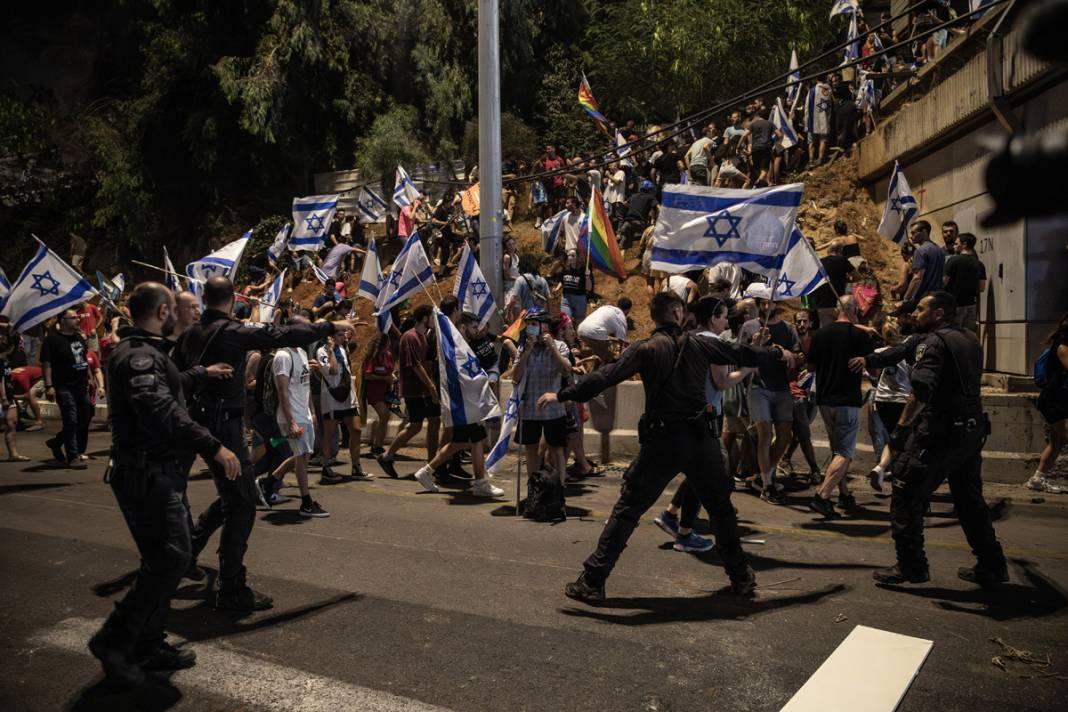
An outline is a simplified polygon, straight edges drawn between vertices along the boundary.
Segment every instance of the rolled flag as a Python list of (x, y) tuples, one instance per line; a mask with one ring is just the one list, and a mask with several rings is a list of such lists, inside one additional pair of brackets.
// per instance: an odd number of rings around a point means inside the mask
[(587, 214), (589, 224), (585, 239), (579, 241), (579, 251), (589, 252), (589, 263), (598, 269), (624, 280), (627, 275), (623, 265), (623, 256), (615, 237), (613, 229), (604, 205), (603, 197), (599, 189), (593, 187), (591, 193)]
[(789, 68), (790, 72), (788, 80), (787, 97), (788, 103), (792, 105), (796, 102), (800, 94), (801, 86), (800, 81), (801, 77), (796, 49), (792, 49)]
[(552, 255), (556, 251), (563, 226), (569, 211), (565, 209), (550, 217), (543, 221), (540, 228), (543, 240), (543, 247), (546, 253)]
[(783, 300), (803, 297), (809, 295), (826, 282), (826, 276), (821, 263), (811, 245), (796, 226), (791, 234), (782, 266), (778, 273), (771, 298), (775, 300)]
[(268, 261), (272, 266), (276, 266), (288, 244), (289, 236), (292, 225), (286, 222), (278, 231), (274, 240), (267, 250)]
[(398, 265), (399, 258), (390, 274), (388, 283), (386, 287), (387, 293), (378, 309), (379, 313), (390, 310), (411, 296), (424, 289), (431, 283), (435, 282), (433, 271), (417, 232), (414, 232), (406, 244), (404, 252), (403, 265)]
[(366, 184), (361, 187), (357, 200), (357, 210), (360, 222), (366, 224), (377, 223), (383, 221), (388, 211), (389, 207), (382, 197), (375, 192)]
[(860, 58), (860, 44), (858, 38), (858, 34), (857, 13), (851, 14), (847, 39), (851, 41), (844, 49), (842, 64), (847, 64)]
[(730, 189), (688, 185), (684, 186), (668, 185), (664, 187), (661, 207), (654, 229), (650, 269), (676, 274), (703, 268), (722, 262), (730, 262), (755, 273), (770, 277), (782, 266), (789, 237), (795, 227), (796, 215), (802, 198), (803, 184), (797, 183), (757, 189)]
[(343, 243), (339, 243), (331, 248), (323, 262), (323, 271), (331, 280), (337, 276), (341, 262), (344, 258), (354, 250), (353, 246)]
[(466, 242), (459, 263), (459, 273), (454, 285), (453, 293), (457, 298), (464, 311), (472, 313), (478, 316), (480, 325), (484, 325), (492, 315), (495, 307), (495, 301), (468, 241)]
[(15, 330), (21, 333), (71, 307), (97, 295), (91, 284), (38, 239), (39, 247), (35, 255), (23, 269), (15, 283), (9, 288), (0, 313), (9, 319)]
[(812, 136), (815, 132), (816, 94), (816, 87), (814, 84), (807, 93), (805, 103), (805, 124), (806, 132), (809, 137), (809, 141), (813, 140)]
[(887, 199), (884, 208), (883, 216), (877, 229), (878, 233), (896, 243), (900, 244), (907, 234), (909, 224), (918, 211), (917, 203), (904, 174), (896, 160), (893, 173), (890, 180)]
[(402, 166), (398, 165), (395, 174), (395, 184), (393, 196), (393, 203), (402, 208), (408, 206), (420, 196), (420, 192), (408, 174)]
[(165, 273), (165, 283), (168, 288), (177, 294), (183, 291), (183, 286), (182, 281), (169, 255), (167, 248), (163, 246), (163, 258)]
[(10, 291), (11, 287), (10, 283), (5, 273), (1, 267), (0, 270), (0, 309), (2, 309), (4, 303)]
[(798, 144), (798, 138), (788, 117), (783, 107), (781, 98), (777, 98), (776, 103), (772, 109), (772, 123), (781, 134), (781, 136), (778, 140), (779, 145), (786, 150)]
[(258, 322), (265, 324), (272, 323), (281, 297), (286, 271), (284, 268), (276, 277), (266, 292), (262, 295), (259, 306)]
[(859, 10), (859, 0), (834, 0), (830, 13), (829, 19), (839, 14), (846, 15), (855, 15)]
[(329, 276), (317, 265), (311, 262), (311, 267), (314, 275), (322, 284), (326, 284), (329, 281), (331, 281)]
[(521, 396), (525, 388), (525, 381), (525, 375), (518, 384), (513, 384), (512, 393), (505, 405), (501, 430), (497, 441), (488, 454), (486, 460), (485, 467), (487, 472), (492, 475), (497, 474), (511, 443), (512, 436), (519, 421)]
[(230, 276), (234, 271), (252, 234), (250, 229), (240, 238), (228, 244), (216, 251), (196, 261), (189, 263), (186, 267), (186, 274), (189, 278), (189, 290), (198, 296), (202, 294), (202, 285), (208, 279), (215, 276)]
[(439, 391), (443, 423), (445, 427), (456, 427), (479, 424), (484, 420), (501, 415), (499, 404), (493, 393), (489, 377), (480, 364), (479, 360), (458, 330), (447, 317), (435, 307), (434, 312), (439, 358)]
[(365, 298), (375, 302), (379, 294), (383, 280), (375, 239), (371, 237), (368, 241), (367, 253), (364, 258), (360, 280), (356, 296)]
[(290, 251), (318, 251), (322, 246), (337, 208), (338, 194), (318, 195), (294, 198), (292, 206), (293, 227), (290, 234), (289, 247)]

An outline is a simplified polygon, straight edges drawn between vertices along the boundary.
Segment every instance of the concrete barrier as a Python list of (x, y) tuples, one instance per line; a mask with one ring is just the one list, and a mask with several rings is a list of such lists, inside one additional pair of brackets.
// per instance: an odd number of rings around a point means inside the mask
[[(984, 480), (1001, 483), (1019, 483), (1025, 481), (1035, 469), (1039, 453), (1045, 446), (1044, 421), (1034, 406), (1035, 395), (1016, 393), (985, 393), (983, 397), (984, 407), (992, 422), (992, 430), (984, 449)], [(638, 451), (637, 423), (644, 410), (644, 393), (640, 382), (630, 381), (620, 384), (617, 388), (614, 429), (611, 435), (611, 451), (616, 462), (627, 461)], [(868, 433), (868, 409), (864, 407), (854, 471), (864, 471), (874, 463), (874, 455)], [(822, 419), (817, 415), (812, 425), (813, 442), (821, 463), (829, 459), (830, 453)], [(601, 440), (599, 434), (588, 421), (584, 433), (585, 450), (592, 456), (599, 451)], [(59, 419), (55, 404), (41, 400), (40, 404), (44, 418)], [(510, 396), (512, 389), (511, 381), (503, 381), (501, 385), (502, 403)], [(95, 420), (99, 423), (107, 417), (106, 405), (97, 404)], [(395, 435), (400, 423), (393, 417), (387, 430), (388, 439)], [(421, 434), (412, 441), (416, 446), (423, 443)], [(800, 455), (795, 455), (796, 464), (801, 464)], [(364, 438), (369, 437), (369, 428), (364, 431)]]

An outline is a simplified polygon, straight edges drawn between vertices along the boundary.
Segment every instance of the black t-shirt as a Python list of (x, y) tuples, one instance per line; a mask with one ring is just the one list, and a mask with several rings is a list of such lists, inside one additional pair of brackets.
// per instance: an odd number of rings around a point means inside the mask
[(815, 383), (818, 404), (829, 406), (861, 406), (861, 386), (862, 374), (851, 371), (848, 365), (849, 358), (864, 356), (875, 350), (876, 344), (871, 335), (849, 323), (836, 321), (827, 326), (822, 326), (813, 334), (811, 347), (808, 357), (809, 362), (815, 364)]
[(80, 333), (75, 333), (68, 336), (56, 330), (50, 330), (43, 342), (40, 358), (42, 363), (47, 362), (51, 364), (52, 374), (52, 385), (58, 388), (84, 388), (88, 381), (88, 363), (86, 359), (86, 344)]
[(440, 221), (447, 223), (444, 225), (435, 225), (435, 227), (441, 231), (444, 238), (451, 240), (453, 236), (451, 219), (452, 215), (451, 208), (443, 203), (433, 211), (433, 220)]
[(820, 259), (828, 278), (829, 285), (825, 284), (813, 293), (813, 302), (816, 308), (834, 308), (836, 304), (835, 291), (839, 295), (844, 295), (847, 281), (847, 275), (854, 272), (854, 268), (847, 258), (841, 255), (829, 255)]
[(640, 192), (631, 196), (628, 205), (625, 219), (630, 220), (636, 220), (644, 222), (648, 222), (649, 218), (656, 203), (656, 198), (652, 193), (646, 192)]
[(673, 149), (664, 152), (660, 157), (658, 157), (654, 165), (657, 170), (660, 184), (678, 184), (681, 179), (681, 174), (678, 164), (682, 157)]
[(752, 148), (756, 150), (766, 150), (771, 148), (773, 141), (775, 127), (771, 122), (765, 119), (759, 118), (751, 122), (749, 128)]
[(947, 259), (945, 265), (944, 274), (948, 279), (944, 288), (956, 297), (958, 306), (971, 306), (976, 304), (980, 280), (985, 279), (985, 268), (980, 260), (974, 255), (957, 254)]
[(0, 380), (2, 380), (4, 388), (4, 395), (7, 402), (14, 402), (14, 388), (12, 380), (12, 368), (6, 357), (0, 357)]
[(585, 295), (587, 292), (583, 277), (585, 267), (581, 265), (574, 268), (566, 268), (561, 275), (562, 292), (566, 294), (572, 294)]
[(495, 338), (486, 334), (485, 336), (475, 339), (470, 345), (476, 356), (482, 368), (488, 372), (494, 367), (497, 366), (499, 357), (497, 343)]

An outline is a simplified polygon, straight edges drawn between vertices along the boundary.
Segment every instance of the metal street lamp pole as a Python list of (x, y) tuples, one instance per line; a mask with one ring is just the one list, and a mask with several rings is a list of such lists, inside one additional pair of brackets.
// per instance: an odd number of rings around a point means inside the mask
[(502, 247), (503, 217), (501, 195), (502, 188), (500, 126), (499, 10), (497, 0), (478, 0), (478, 53), (479, 75), (478, 100), (480, 207), (479, 233), (480, 237), (480, 266), (498, 306), (503, 308), (502, 279)]

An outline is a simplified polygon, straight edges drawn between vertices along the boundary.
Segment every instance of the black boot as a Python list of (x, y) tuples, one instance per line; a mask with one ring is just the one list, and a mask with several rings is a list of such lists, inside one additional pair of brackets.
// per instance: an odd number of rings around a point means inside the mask
[(588, 582), (584, 572), (575, 581), (565, 585), (565, 595), (570, 598), (588, 603), (594, 603), (604, 601), (605, 597), (605, 590), (603, 582), (597, 586), (592, 585)]
[(755, 574), (751, 567), (747, 566), (745, 570), (741, 575), (731, 575), (730, 592), (735, 595), (746, 597), (754, 596), (756, 585)]
[(930, 581), (929, 574), (927, 569), (912, 571), (904, 570), (899, 564), (888, 568), (876, 570), (872, 572), (873, 579), (878, 583), (883, 584), (920, 583), (924, 583)]
[(246, 585), (235, 591), (226, 591), (220, 590), (217, 595), (215, 609), (247, 612), (271, 609), (273, 605), (273, 598), (255, 591)]
[(982, 587), (990, 587), (1002, 583), (1008, 582), (1009, 578), (1007, 568), (1004, 566), (998, 570), (994, 570), (978, 565), (971, 567), (963, 567), (958, 570), (958, 577), (965, 581), (976, 584)]
[(113, 632), (106, 626), (91, 638), (88, 644), (89, 651), (101, 662), (105, 675), (110, 683), (123, 687), (136, 687), (142, 685), (146, 679), (143, 671), (134, 660), (129, 646), (121, 642), (120, 637)]
[(143, 670), (158, 671), (178, 670), (192, 668), (196, 663), (196, 655), (194, 651), (174, 646), (164, 641), (160, 641), (156, 646), (137, 655)]

